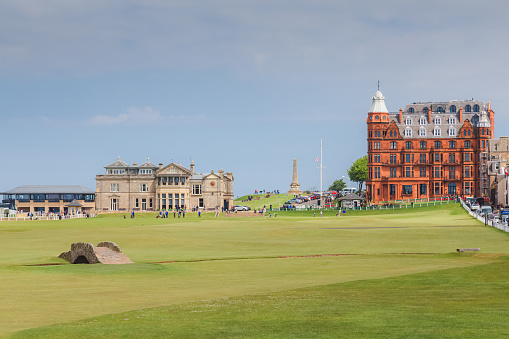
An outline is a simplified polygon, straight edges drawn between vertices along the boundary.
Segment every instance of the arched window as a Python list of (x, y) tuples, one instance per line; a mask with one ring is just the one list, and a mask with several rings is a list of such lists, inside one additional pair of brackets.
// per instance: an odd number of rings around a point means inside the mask
[(450, 126), (448, 131), (448, 135), (451, 136), (455, 136), (456, 134), (456, 129), (454, 127)]
[(423, 113), (428, 113), (429, 108), (428, 107), (424, 107), (423, 109)]
[(441, 123), (441, 118), (439, 117), (435, 117), (434, 121), (435, 125), (440, 125)]
[(471, 106), (470, 105), (466, 105), (465, 108), (465, 112), (471, 112)]
[(479, 104), (478, 106), (477, 104), (473, 106), (473, 111), (475, 112), (479, 112), (480, 106), (479, 108)]
[(393, 137), (393, 131), (390, 131), (390, 137)]
[(426, 131), (425, 127), (420, 127), (419, 132), (419, 136), (426, 136)]
[(454, 183), (449, 183), (448, 188), (448, 194), (451, 195), (455, 195), (456, 193), (456, 184)]
[(439, 127), (435, 127), (433, 133), (434, 136), (440, 136), (441, 134), (441, 129)]
[(419, 120), (419, 124), (422, 125), (426, 125), (426, 118), (423, 116), (421, 116)]
[(408, 113), (414, 113), (415, 112), (413, 107), (411, 107), (408, 109)]
[(438, 108), (437, 106), (436, 112), (439, 113), (443, 113), (444, 111), (443, 107), (439, 106)]
[(455, 113), (456, 111), (456, 106), (455, 105), (451, 105), (450, 107), (450, 111), (451, 113)]
[(412, 122), (411, 118), (406, 118), (406, 125), (411, 125), (412, 123)]
[(405, 135), (406, 137), (410, 137), (412, 136), (412, 132), (411, 128), (407, 127), (405, 130)]

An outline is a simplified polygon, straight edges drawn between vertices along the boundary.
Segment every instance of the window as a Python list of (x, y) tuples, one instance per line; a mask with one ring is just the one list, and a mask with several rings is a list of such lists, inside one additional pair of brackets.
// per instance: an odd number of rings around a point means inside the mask
[(421, 117), (419, 120), (419, 124), (422, 125), (426, 125), (426, 119), (425, 117)]
[(140, 192), (148, 192), (148, 184), (140, 184)]
[(152, 173), (152, 169), (140, 169), (139, 172), (139, 174), (150, 174)]
[(413, 107), (411, 107), (408, 109), (408, 113), (414, 113), (415, 111)]
[(110, 210), (113, 211), (117, 211), (118, 209), (118, 199), (114, 198), (110, 200)]
[(450, 117), (449, 120), (449, 124), (456, 124), (456, 118), (452, 117)]
[(153, 206), (153, 202), (152, 198), (150, 198), (149, 203), (149, 208), (152, 208)]
[(395, 186), (395, 184), (391, 184), (389, 185), (390, 189), (390, 195), (395, 195), (395, 189), (396, 191)]
[(393, 143), (392, 141), (390, 145), (392, 146), (389, 148), (393, 149), (396, 149), (397, 147), (397, 142), (393, 141)]
[(395, 167), (391, 167), (390, 170), (390, 177), (394, 177), (392, 178), (396, 177), (396, 169)]
[(435, 117), (434, 121), (435, 125), (440, 125), (441, 123), (441, 118), (439, 117)]
[(375, 179), (381, 178), (380, 177), (380, 167), (374, 167), (374, 169)]
[(434, 159), (435, 162), (440, 162), (440, 155), (439, 153), (435, 153), (434, 156), (435, 161)]
[(411, 125), (412, 123), (412, 122), (411, 118), (406, 118), (405, 123), (407, 125)]
[(456, 193), (456, 184), (454, 183), (449, 183), (448, 188), (448, 194), (451, 195), (455, 195)]
[(419, 130), (419, 136), (426, 136), (426, 129), (423, 127), (422, 126)]
[(468, 161), (466, 162), (470, 161), (470, 153), (465, 153), (464, 156), (464, 161)]
[(396, 154), (390, 154), (390, 162), (391, 164), (395, 164), (397, 163), (396, 160)]
[(434, 192), (435, 195), (440, 195), (440, 183), (435, 183)]
[(448, 131), (449, 136), (455, 136), (456, 134), (456, 130), (455, 128), (451, 126)]
[(441, 177), (440, 174), (440, 168), (439, 166), (435, 166), (434, 169), (434, 176), (435, 178), (439, 178)]
[(404, 185), (402, 186), (403, 192), (401, 192), (405, 195), (411, 195), (412, 193), (412, 185)]
[(372, 149), (372, 142), (369, 142), (368, 145), (368, 149)]
[(450, 166), (449, 169), (449, 179), (455, 179), (455, 168), (454, 166)]
[(465, 148), (470, 148), (471, 146), (471, 142), (468, 140), (466, 140), (464, 144), (465, 146)]
[[(374, 149), (380, 149), (380, 142), (374, 142)], [(184, 179), (183, 177), (182, 179)]]
[(420, 167), (420, 177), (426, 177), (426, 167)]
[(409, 163), (410, 161), (411, 163), (411, 155), (409, 154), (405, 154), (405, 162)]
[(467, 194), (471, 194), (471, 190), (472, 184), (473, 183), (467, 182), (464, 184), (465, 188), (464, 193)]
[(393, 137), (393, 131), (390, 131), (390, 137)]
[(473, 111), (475, 112), (479, 112), (480, 109), (479, 104), (478, 106), (477, 104), (473, 106)]
[(439, 149), (441, 148), (441, 142), (439, 141), (435, 141), (434, 146), (434, 148)]
[(468, 136), (472, 135), (471, 134), (471, 131), (469, 129), (468, 131)]
[(482, 145), (481, 146), (483, 150), (485, 147), (485, 140), (482, 140)]
[(465, 178), (469, 178), (470, 176), (470, 166), (465, 166)]
[(412, 149), (412, 143), (409, 141), (408, 140), (405, 144), (406, 149)]
[(411, 137), (412, 135), (412, 131), (408, 126), (405, 130), (405, 136), (407, 137)]
[(193, 194), (196, 195), (201, 195), (202, 190), (202, 186), (200, 185), (193, 185), (192, 190)]
[(443, 113), (444, 111), (443, 107), (439, 106), (438, 108), (437, 106), (436, 112), (439, 113)]
[(199, 207), (203, 207), (202, 208), (204, 207), (204, 203), (203, 198), (199, 198)]
[(405, 167), (405, 176), (408, 177), (413, 177), (413, 168), (411, 167)]
[(380, 159), (380, 154), (375, 154), (374, 157), (374, 162), (381, 162)]
[(465, 108), (465, 112), (471, 112), (471, 106), (470, 105), (466, 105)]
[(420, 184), (420, 194), (422, 195), (426, 195), (427, 193), (427, 185), (425, 184)]
[(424, 107), (423, 110), (424, 113), (428, 113), (429, 109), (428, 107)]
[(440, 136), (441, 134), (441, 129), (439, 127), (435, 127), (434, 130), (434, 136)]
[(457, 108), (456, 107), (455, 105), (451, 105), (450, 107), (450, 111), (451, 113), (455, 113)]
[(426, 162), (426, 154), (420, 154), (420, 162), (421, 164), (425, 164)]
[(420, 141), (420, 149), (426, 149), (426, 142), (424, 141)]
[(485, 135), (485, 130), (483, 129), (481, 129), (482, 133), (482, 135)]
[(110, 184), (110, 192), (119, 192), (119, 184), (117, 183), (114, 183)]
[(449, 163), (455, 163), (455, 153), (449, 153)]
[(137, 197), (135, 200), (135, 207), (138, 208), (139, 208), (139, 200)]
[(107, 172), (107, 174), (119, 175), (120, 174), (125, 174), (125, 170), (123, 169), (108, 169)]
[(454, 140), (450, 141), (449, 142), (449, 147), (450, 149), (454, 149), (456, 148), (456, 144)]

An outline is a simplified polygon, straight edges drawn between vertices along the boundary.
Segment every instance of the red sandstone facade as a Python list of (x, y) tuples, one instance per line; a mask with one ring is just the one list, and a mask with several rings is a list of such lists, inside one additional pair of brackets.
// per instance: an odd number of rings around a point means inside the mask
[(479, 171), (483, 160), (482, 154), (488, 149), (488, 140), (493, 138), (494, 114), (488, 102), (487, 106), (475, 100), (432, 103), (414, 103), (406, 106), (404, 112), (401, 108), (398, 113), (389, 113), (385, 105), (385, 99), (380, 91), (376, 91), (367, 119), (368, 141), (368, 178), (366, 182), (367, 201), (374, 204), (402, 199), (432, 198), (459, 195), (469, 195), (482, 196), (488, 193), (486, 189), (481, 183), (485, 174)]

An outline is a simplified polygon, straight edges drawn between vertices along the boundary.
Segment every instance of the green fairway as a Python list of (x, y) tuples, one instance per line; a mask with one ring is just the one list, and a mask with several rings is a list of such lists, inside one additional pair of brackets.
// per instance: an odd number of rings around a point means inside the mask
[[(415, 310), (414, 325), (423, 320), (418, 315), (428, 313), (413, 305), (422, 298), (423, 307), (440, 307), (441, 299), (431, 301), (434, 289), (454, 290), (453, 281), (460, 281), (467, 294), (485, 288), (490, 297), (485, 302), (504, 300), (502, 270), (508, 264), (502, 255), (509, 253), (509, 239), (506, 233), (486, 227), (466, 214), (457, 204), (411, 209), (357, 212), (345, 217), (336, 217), (334, 211), (326, 212), (322, 218), (314, 217), (307, 212), (282, 214), (276, 218), (243, 218), (188, 214), (183, 218), (156, 219), (154, 214), (139, 215), (134, 219), (111, 215), (95, 218), (42, 222), (0, 222), (0, 273), (2, 284), (0, 292), (0, 335), (66, 337), (73, 333), (82, 336), (111, 335), (139, 337), (141, 332), (149, 336), (198, 337), (246, 336), (251, 337), (337, 336), (343, 330), (352, 335), (390, 336), (391, 329), (405, 325), (398, 320)], [(70, 243), (82, 241), (96, 244), (104, 240), (115, 241), (135, 263), (130, 265), (77, 265), (31, 266), (52, 263), (65, 263), (56, 256), (70, 248)], [(391, 320), (377, 319), (387, 327), (370, 325), (369, 315), (381, 318), (385, 299), (372, 299), (378, 289), (389, 289), (384, 295), (391, 298)], [(466, 320), (467, 309), (458, 309), (459, 315), (452, 314), (454, 305), (444, 301), (443, 313), (458, 317), (458, 325)], [(481, 247), (481, 254), (456, 254), (456, 248)], [(476, 293), (463, 296), (475, 306), (480, 300)], [(423, 281), (435, 288), (420, 290)], [(363, 328), (352, 333), (354, 323)], [(490, 269), (497, 276), (492, 285)], [(430, 316), (424, 320), (432, 323), (438, 320)], [(355, 318), (352, 308), (361, 310)], [(315, 330), (324, 323), (323, 333)], [(428, 332), (441, 337), (440, 332)]]

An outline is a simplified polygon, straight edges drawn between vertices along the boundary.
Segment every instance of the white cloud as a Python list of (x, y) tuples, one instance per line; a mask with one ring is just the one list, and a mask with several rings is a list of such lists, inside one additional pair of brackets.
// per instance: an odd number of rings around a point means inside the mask
[(148, 106), (144, 108), (140, 108), (132, 107), (128, 108), (127, 112), (116, 115), (97, 115), (92, 118), (90, 122), (95, 125), (109, 125), (126, 124), (130, 125), (149, 124), (156, 122), (161, 121), (165, 119), (160, 113), (152, 108)]

